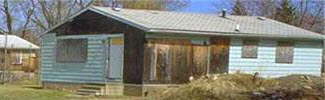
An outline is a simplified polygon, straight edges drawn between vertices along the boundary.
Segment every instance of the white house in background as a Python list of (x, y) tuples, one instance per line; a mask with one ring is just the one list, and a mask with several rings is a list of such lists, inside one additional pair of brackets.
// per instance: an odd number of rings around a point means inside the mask
[(4, 65), (5, 61), (5, 56), (4, 51), (5, 53), (5, 47), (7, 48), (7, 56), (8, 66), (14, 70), (17, 71), (35, 71), (35, 70), (37, 66), (37, 58), (36, 54), (40, 47), (24, 39), (14, 35), (8, 35), (7, 38), (7, 46), (5, 46), (5, 39), (5, 35), (0, 35), (0, 67), (1, 69)]

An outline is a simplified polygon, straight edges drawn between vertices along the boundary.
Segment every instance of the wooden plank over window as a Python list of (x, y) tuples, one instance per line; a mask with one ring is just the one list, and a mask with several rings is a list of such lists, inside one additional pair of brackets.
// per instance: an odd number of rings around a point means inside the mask
[(257, 58), (258, 54), (258, 41), (256, 40), (245, 40), (243, 41), (242, 52), (242, 58)]
[(290, 42), (278, 42), (276, 50), (276, 61), (274, 62), (279, 63), (293, 63), (294, 47), (294, 43)]

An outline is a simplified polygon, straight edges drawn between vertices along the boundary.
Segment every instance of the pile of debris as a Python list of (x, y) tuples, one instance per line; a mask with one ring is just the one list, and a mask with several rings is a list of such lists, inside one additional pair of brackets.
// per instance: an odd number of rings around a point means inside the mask
[(194, 80), (187, 84), (176, 88), (171, 88), (167, 89), (160, 94), (159, 97), (165, 100), (296, 100), (294, 99), (302, 100), (322, 100), (325, 96), (324, 88), (325, 82), (319, 77), (314, 76), (298, 75), (292, 75), (284, 77), (269, 79), (258, 77), (257, 73), (253, 75), (243, 74), (238, 73), (236, 74), (226, 74), (207, 77), (204, 77)]
[(262, 90), (254, 91), (250, 92), (250, 98), (253, 100), (259, 100), (263, 99), (268, 100), (292, 100), (296, 99), (301, 100), (323, 100), (325, 97), (325, 82), (319, 77), (314, 76), (296, 75), (289, 75), (289, 76), (277, 78), (274, 80), (278, 80), (278, 84), (273, 88), (266, 90)]

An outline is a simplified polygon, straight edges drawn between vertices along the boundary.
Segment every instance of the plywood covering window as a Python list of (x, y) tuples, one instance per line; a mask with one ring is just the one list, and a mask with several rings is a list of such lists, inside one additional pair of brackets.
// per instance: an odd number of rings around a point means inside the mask
[(258, 54), (258, 41), (256, 40), (245, 40), (243, 41), (242, 52), (242, 58), (257, 58)]
[(279, 42), (277, 43), (276, 52), (276, 63), (293, 63), (294, 48), (293, 45), (295, 45), (291, 42)]
[(56, 50), (56, 58), (57, 62), (64, 63), (82, 63), (86, 62), (87, 58), (87, 39), (61, 39), (63, 40), (58, 40)]

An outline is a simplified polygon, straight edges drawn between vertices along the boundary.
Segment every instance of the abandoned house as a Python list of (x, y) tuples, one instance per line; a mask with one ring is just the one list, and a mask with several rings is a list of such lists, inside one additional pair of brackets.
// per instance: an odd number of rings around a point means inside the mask
[[(65, 87), (73, 86), (80, 94), (88, 92), (109, 95), (123, 94), (128, 95), (140, 95), (144, 93), (149, 93), (155, 89), (160, 87), (177, 85), (188, 82), (190, 76), (198, 77), (204, 75), (227, 73), (233, 73), (238, 71), (251, 74), (257, 72), (264, 77), (278, 77), (293, 74), (307, 74), (320, 76), (322, 60), (322, 52), (324, 36), (316, 33), (289, 25), (267, 18), (255, 16), (233, 16), (229, 15), (201, 14), (161, 11), (122, 9), (117, 9), (106, 7), (100, 7), (92, 6), (78, 12), (64, 21), (48, 30), (42, 35), (41, 66), (41, 82), (44, 87), (59, 86)], [(88, 86), (97, 84), (102, 87), (97, 91), (89, 90)]]
[[(37, 58), (37, 53), (39, 49), (40, 48), (36, 45), (32, 43), (17, 36), (13, 35), (8, 35), (7, 38), (7, 45), (5, 46), (5, 35), (0, 35), (0, 68), (3, 68), (5, 63), (5, 58), (6, 58), (7, 59), (7, 63), (8, 69), (15, 71), (33, 72), (37, 70), (38, 63)], [(5, 47), (7, 48), (7, 56), (5, 57)]]

